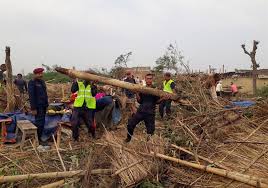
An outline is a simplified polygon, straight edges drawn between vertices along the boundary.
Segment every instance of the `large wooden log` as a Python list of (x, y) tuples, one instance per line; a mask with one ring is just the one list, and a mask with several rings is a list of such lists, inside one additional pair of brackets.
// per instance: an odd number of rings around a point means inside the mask
[[(138, 92), (146, 94), (149, 94), (161, 97), (164, 96), (169, 93), (166, 92), (158, 89), (147, 87), (138, 84), (134, 84), (122, 81), (115, 79), (110, 78), (92, 74), (84, 72), (78, 71), (71, 69), (69, 69), (58, 67), (55, 69), (56, 71), (69, 76), (73, 78), (79, 78), (84, 80), (95, 81), (109, 85), (110, 85)], [(179, 96), (176, 94), (170, 94), (172, 100), (177, 101), (179, 100)]]

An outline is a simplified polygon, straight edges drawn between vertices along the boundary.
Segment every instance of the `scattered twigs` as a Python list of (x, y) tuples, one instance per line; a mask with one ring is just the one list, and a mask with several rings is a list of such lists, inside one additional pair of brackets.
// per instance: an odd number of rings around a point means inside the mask
[(59, 158), (64, 171), (66, 171), (66, 168), (63, 161), (58, 148), (54, 135), (52, 135), (55, 147), (56, 147), (57, 153)]
[(199, 138), (192, 132), (188, 126), (184, 124), (178, 119), (177, 120), (179, 123), (189, 134), (196, 143), (199, 143)]
[[(243, 141), (246, 141), (253, 135), (264, 125), (268, 122), (268, 119), (267, 119), (262, 123), (248, 135)], [(238, 145), (229, 152), (228, 153), (221, 161), (218, 161), (221, 163), (230, 155), (242, 144), (240, 142)]]
[(242, 144), (263, 144), (268, 145), (268, 142), (253, 141), (239, 141), (231, 140), (229, 141), (228, 139), (227, 141), (223, 141), (224, 144), (241, 143)]
[(11, 159), (3, 154), (1, 152), (0, 155), (5, 158), (11, 162), (22, 171), (22, 172), (27, 173), (24, 169)]
[(143, 162), (143, 160), (139, 160), (139, 161), (133, 163), (128, 166), (118, 170), (113, 174), (112, 173), (112, 177), (113, 177), (128, 169), (142, 162)]
[(33, 144), (30, 138), (29, 140), (30, 142), (36, 155), (41, 163), (44, 171), (47, 171), (42, 160), (39, 155), (37, 151), (35, 146)]
[[(260, 158), (268, 152), (268, 148), (264, 149), (266, 150), (262, 150), (264, 151), (254, 159), (241, 173), (244, 173), (248, 171)], [(233, 180), (229, 182), (225, 187), (229, 187), (232, 182), (233, 184)]]

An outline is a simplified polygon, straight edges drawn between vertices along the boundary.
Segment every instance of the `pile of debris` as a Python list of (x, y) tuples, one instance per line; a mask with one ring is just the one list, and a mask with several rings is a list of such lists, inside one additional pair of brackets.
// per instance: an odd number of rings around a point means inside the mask
[[(268, 161), (267, 156), (268, 146), (268, 127), (268, 101), (257, 102), (255, 106), (245, 107), (233, 106), (230, 102), (223, 99), (216, 101), (212, 100), (208, 90), (204, 89), (201, 79), (197, 77), (193, 78), (186, 75), (178, 77), (177, 82), (182, 91), (180, 95), (182, 100), (174, 105), (172, 119), (157, 122), (156, 133), (149, 141), (146, 140), (143, 126), (139, 126), (135, 131), (134, 140), (127, 144), (123, 142), (126, 135), (125, 125), (121, 125), (116, 130), (109, 132), (105, 130), (103, 135), (100, 139), (92, 140), (82, 131), (80, 143), (71, 143), (69, 137), (63, 137), (63, 141), (59, 149), (56, 145), (49, 151), (37, 152), (30, 141), (28, 149), (21, 151), (13, 147), (2, 147), (0, 165), (1, 172), (0, 183), (19, 187), (35, 187), (47, 184), (59, 186), (70, 185), (88, 187), (268, 187)], [(66, 86), (66, 90), (60, 92), (58, 86), (53, 86), (57, 96), (64, 96), (70, 86)], [(18, 176), (22, 173), (26, 176)]]

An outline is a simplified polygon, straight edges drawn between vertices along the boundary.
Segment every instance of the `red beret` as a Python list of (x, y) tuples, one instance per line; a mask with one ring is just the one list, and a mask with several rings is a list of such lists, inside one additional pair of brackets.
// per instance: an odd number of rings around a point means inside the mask
[(45, 70), (42, 68), (37, 68), (33, 70), (34, 75), (35, 74), (41, 73)]

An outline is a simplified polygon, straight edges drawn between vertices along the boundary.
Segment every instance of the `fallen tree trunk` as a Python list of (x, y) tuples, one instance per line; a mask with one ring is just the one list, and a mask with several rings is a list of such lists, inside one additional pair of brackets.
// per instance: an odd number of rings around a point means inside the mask
[[(84, 72), (78, 71), (71, 69), (69, 69), (58, 67), (55, 69), (56, 71), (69, 76), (73, 78), (79, 78), (84, 80), (95, 81), (106, 84), (130, 90), (137, 92), (154, 95), (157, 96), (161, 97), (164, 96), (169, 93), (166, 92), (158, 89), (147, 87), (138, 84), (134, 84), (122, 81), (115, 79), (110, 78), (92, 74)], [(176, 94), (170, 94), (172, 100), (177, 101), (179, 100), (179, 96)], [(179, 101), (184, 103), (186, 103), (183, 101)]]
[[(84, 176), (86, 171), (82, 170), (78, 170), (76, 171), (55, 172), (44, 173), (34, 174), (17, 175), (13, 176), (0, 176), (0, 184), (3, 183), (14, 182), (26, 180), (33, 179), (41, 179), (60, 178), (66, 178), (76, 176)], [(94, 169), (96, 170), (92, 170), (91, 173), (92, 175), (103, 174), (112, 174), (113, 171), (110, 169)]]

